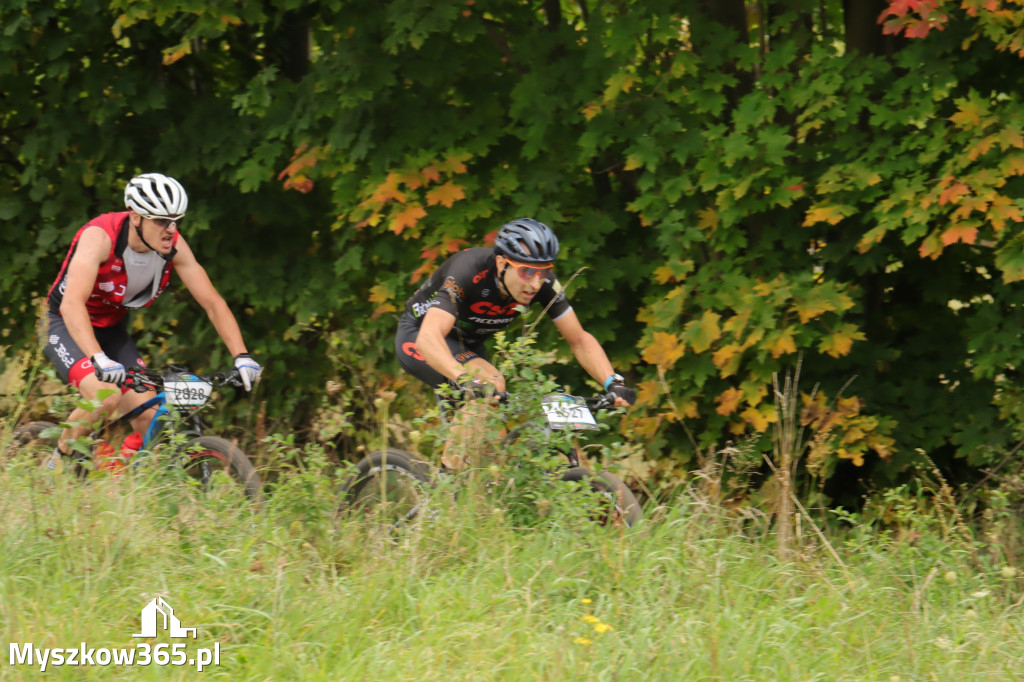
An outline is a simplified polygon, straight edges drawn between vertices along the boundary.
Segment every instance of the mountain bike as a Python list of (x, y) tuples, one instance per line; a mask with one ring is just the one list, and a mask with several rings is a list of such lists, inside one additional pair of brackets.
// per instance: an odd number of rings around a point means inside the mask
[[(145, 368), (128, 368), (124, 385), (137, 392), (155, 391), (156, 395), (132, 410), (94, 430), (87, 439), (89, 455), (78, 453), (69, 457), (81, 478), (88, 475), (87, 464), (116, 453), (109, 442), (114, 434), (124, 431), (132, 432), (130, 421), (146, 410), (155, 406), (156, 414), (142, 440), (139, 454), (131, 458), (137, 463), (141, 455), (160, 447), (174, 455), (170, 461), (179, 462), (189, 476), (199, 482), (205, 491), (210, 490), (217, 472), (222, 472), (242, 487), (250, 500), (260, 505), (265, 501), (262, 482), (254, 466), (241, 449), (224, 438), (206, 435), (199, 414), (202, 408), (210, 403), (214, 387), (243, 386), (239, 372), (196, 374), (181, 366), (171, 366), (165, 370), (158, 371)], [(9, 450), (16, 452), (35, 451), (43, 462), (50, 459), (62, 426), (49, 421), (32, 421), (15, 429)]]
[[(557, 448), (566, 461), (555, 471), (553, 478), (563, 482), (577, 482), (595, 492), (601, 502), (601, 508), (595, 511), (597, 521), (603, 525), (633, 526), (643, 518), (643, 511), (636, 497), (624, 482), (609, 472), (594, 473), (588, 465), (577, 436), (583, 432), (599, 429), (593, 411), (610, 409), (614, 406), (615, 394), (609, 394), (587, 398), (560, 393), (554, 393), (541, 398), (542, 415), (513, 429), (501, 441), (498, 451), (510, 451), (514, 443), (520, 443), (536, 453), (551, 445), (555, 431), (573, 431), (571, 445)], [(443, 472), (435, 473), (429, 464), (408, 451), (389, 448), (369, 454), (356, 465), (356, 470), (346, 478), (340, 490), (340, 512), (365, 515), (396, 530), (420, 516), (429, 504), (432, 489)], [(501, 400), (509, 400), (507, 394)]]

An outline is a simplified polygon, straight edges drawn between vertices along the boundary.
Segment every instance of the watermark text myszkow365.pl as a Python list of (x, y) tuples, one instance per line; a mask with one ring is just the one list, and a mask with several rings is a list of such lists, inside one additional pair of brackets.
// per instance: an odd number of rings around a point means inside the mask
[[(219, 641), (211, 648), (195, 648), (190, 652), (187, 643), (137, 644), (133, 647), (93, 647), (81, 641), (77, 646), (38, 648), (32, 643), (9, 643), (9, 662), (11, 666), (33, 666), (44, 672), (50, 667), (73, 666), (190, 666), (200, 672), (210, 665), (219, 665), (221, 652)], [(141, 616), (142, 632), (132, 636), (139, 638), (155, 638), (159, 629), (166, 630), (171, 638), (196, 638), (196, 628), (184, 628), (168, 603), (157, 596), (143, 608)]]

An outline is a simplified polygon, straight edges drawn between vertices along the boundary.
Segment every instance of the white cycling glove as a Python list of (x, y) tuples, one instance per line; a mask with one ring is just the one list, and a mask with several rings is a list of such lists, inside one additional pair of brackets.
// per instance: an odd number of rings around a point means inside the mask
[(111, 359), (104, 352), (100, 352), (93, 355), (90, 359), (93, 365), (95, 374), (102, 382), (115, 384), (119, 386), (124, 383), (126, 376), (126, 370), (125, 366)]
[(252, 385), (257, 382), (262, 372), (262, 367), (247, 353), (238, 354), (234, 359), (234, 366), (241, 378), (246, 391), (251, 391)]

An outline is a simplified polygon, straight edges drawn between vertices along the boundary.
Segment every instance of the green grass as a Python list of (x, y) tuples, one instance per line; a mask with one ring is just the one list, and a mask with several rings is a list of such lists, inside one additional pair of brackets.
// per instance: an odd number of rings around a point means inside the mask
[[(765, 523), (680, 496), (661, 509), (647, 510), (655, 519), (630, 532), (599, 529), (555, 515), (536, 528), (511, 528), (505, 511), (486, 498), (442, 509), (393, 545), (371, 540), (366, 521), (334, 517), (333, 479), (319, 468), (283, 473), (264, 513), (255, 516), (233, 495), (200, 497), (180, 482), (143, 470), (124, 477), (95, 477), (86, 485), (59, 476), (52, 486), (34, 466), (16, 463), (0, 473), (0, 633), (5, 647), (0, 679), (39, 679), (38, 667), (10, 666), (9, 644), (31, 642), (37, 647), (135, 647), (141, 608), (155, 596), (164, 596), (184, 625), (200, 629), (188, 649), (221, 645), (221, 662), (202, 675), (235, 680), (1004, 680), (1024, 677), (1020, 580), (997, 562), (979, 561), (962, 542), (944, 538), (925, 521), (911, 542), (859, 527), (830, 538), (838, 559), (806, 531), (789, 563), (776, 560), (776, 541)], [(194, 668), (150, 667), (50, 668), (45, 679), (195, 679)]]

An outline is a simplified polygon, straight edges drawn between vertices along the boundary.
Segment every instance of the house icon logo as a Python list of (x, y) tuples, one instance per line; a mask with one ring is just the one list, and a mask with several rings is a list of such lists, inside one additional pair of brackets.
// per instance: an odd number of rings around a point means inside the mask
[[(169, 632), (170, 637), (188, 637), (191, 632), (191, 638), (196, 639), (196, 628), (182, 628), (179, 619), (174, 615), (173, 608), (162, 598), (158, 597), (151, 600), (141, 611), (141, 633), (132, 635), (137, 638), (152, 638), (157, 636), (158, 625), (162, 622), (162, 629)], [(158, 614), (162, 617), (162, 621), (158, 618)]]

